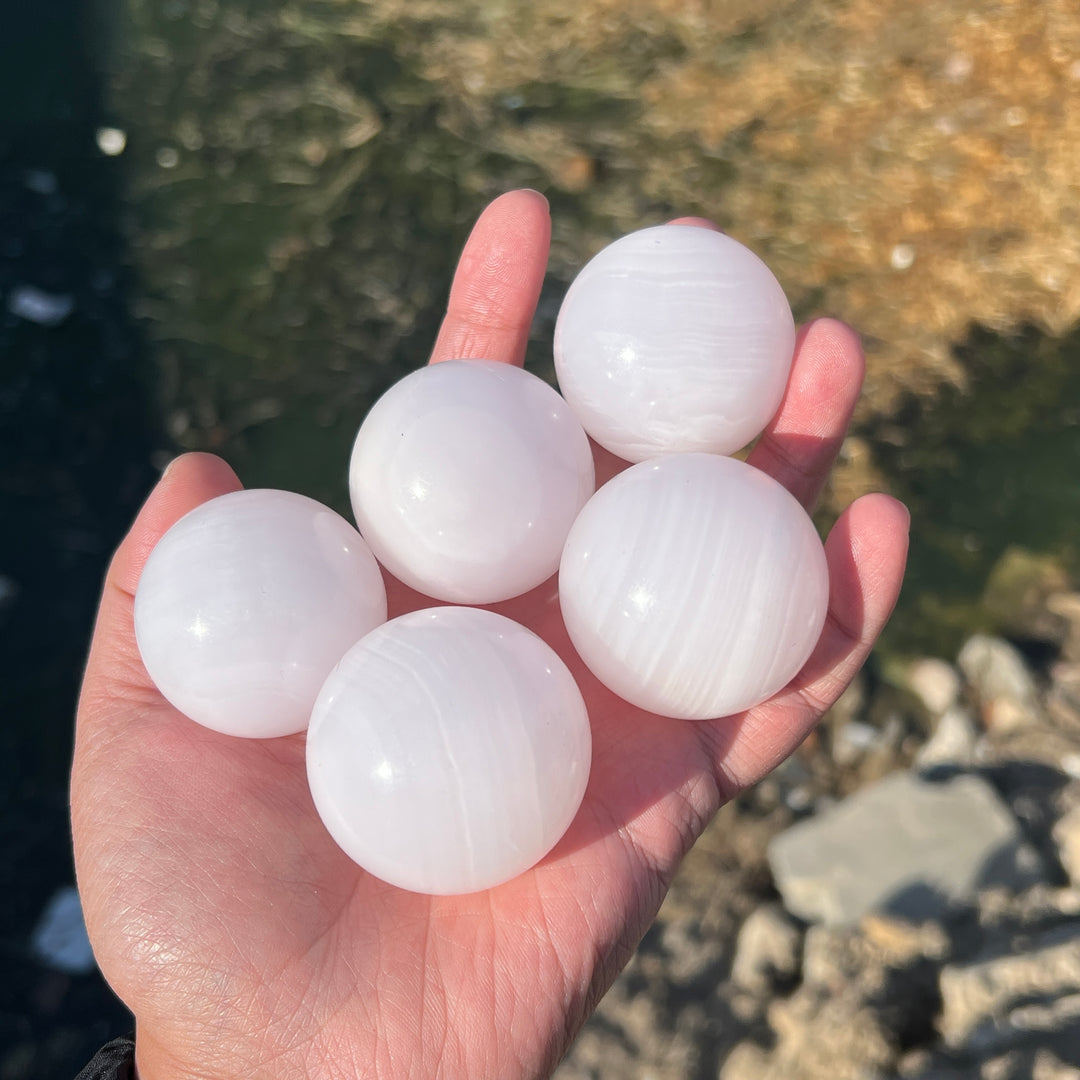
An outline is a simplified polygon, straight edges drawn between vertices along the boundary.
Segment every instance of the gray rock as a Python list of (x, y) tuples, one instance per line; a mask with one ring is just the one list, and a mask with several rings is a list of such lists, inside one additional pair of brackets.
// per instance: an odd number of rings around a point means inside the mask
[(925, 960), (941, 961), (949, 954), (951, 943), (946, 929), (942, 924), (935, 921), (912, 923), (888, 915), (873, 913), (863, 918), (860, 923), (861, 937), (872, 947), (883, 962), (896, 969), (919, 964)]
[(976, 913), (978, 922), (984, 933), (998, 935), (1010, 933), (1012, 927), (1018, 932), (1034, 933), (1080, 916), (1080, 888), (1040, 883), (1017, 894), (998, 889), (986, 889), (979, 894)]
[(67, 886), (60, 889), (53, 895), (41, 915), (31, 935), (31, 950), (43, 964), (57, 971), (75, 975), (87, 974), (94, 970), (96, 964), (85, 926), (79, 895), (74, 886)]
[(1042, 712), (1034, 679), (1020, 652), (1003, 639), (984, 635), (974, 635), (963, 645), (958, 658), (958, 665), (982, 706), (984, 718), (989, 726), (1003, 730), (1018, 728), (1040, 720)]
[(735, 1046), (721, 1068), (718, 1080), (882, 1080), (893, 1072), (896, 1056), (895, 1041), (872, 1008), (867, 1007), (853, 994), (826, 995), (810, 994), (799, 991), (789, 998), (776, 1000), (768, 1012), (775, 1043), (769, 1052), (748, 1041)]
[(1066, 660), (1080, 661), (1080, 593), (1061, 592), (1048, 598), (1047, 606), (1050, 611), (1063, 619), (1067, 625), (1067, 630), (1061, 651)]
[(9, 294), (7, 300), (8, 312), (20, 318), (50, 328), (59, 325), (74, 311), (74, 299), (69, 296), (50, 293), (31, 285), (21, 285), (14, 288)]
[(1032, 1080), (1076, 1080), (1080, 1075), (1080, 1069), (1066, 1063), (1057, 1058), (1050, 1050), (1042, 1049), (1036, 1053), (1032, 1074)]
[(789, 998), (775, 1000), (769, 1011), (769, 1021), (776, 1038), (776, 1047), (772, 1055), (770, 1080), (877, 1080), (892, 1070), (897, 1054), (894, 1038), (875, 1009), (864, 1004), (858, 994), (825, 995), (798, 992)]
[(975, 761), (976, 751), (979, 736), (972, 719), (967, 710), (959, 706), (950, 706), (940, 717), (932, 737), (919, 751), (915, 759), (916, 768), (927, 769), (948, 765), (970, 765)]
[(799, 823), (774, 838), (767, 852), (773, 876), (787, 909), (804, 920), (837, 926), (850, 925), (871, 911), (882, 911), (914, 922), (940, 917), (952, 906), (970, 903), (982, 886), (999, 885), (1018, 890), (1042, 878), (1040, 857), (1022, 839), (1017, 824), (991, 787), (976, 776), (962, 775), (938, 784), (900, 771), (860, 791), (821, 815)]
[[(986, 1058), (978, 1062), (978, 1080), (1029, 1080), (1030, 1074), (1030, 1063), (1024, 1061), (1024, 1056), (1018, 1052), (1011, 1051), (1004, 1054), (990, 1058)], [(972, 1076), (976, 1075), (973, 1067), (970, 1071)]]
[(660, 923), (660, 941), (664, 962), (664, 974), (666, 979), (676, 986), (687, 987), (702, 983), (715, 984), (722, 967), (725, 953), (721, 942), (716, 938), (702, 932), (700, 924), (693, 920), (678, 919)]
[(736, 988), (755, 994), (767, 994), (796, 977), (799, 971), (802, 934), (800, 930), (779, 904), (765, 904), (751, 912), (739, 931), (730, 979)]
[(1074, 742), (1080, 730), (1080, 661), (1060, 661), (1050, 666), (1049, 672), (1051, 684), (1046, 697), (1046, 704), (1048, 713), (1057, 726), (1066, 732), (1070, 732)]
[(745, 1041), (736, 1045), (725, 1059), (719, 1074), (720, 1080), (769, 1080), (772, 1070), (770, 1056), (764, 1049), (749, 1041)]
[(838, 928), (812, 924), (805, 933), (802, 960), (803, 988), (817, 988), (826, 993), (839, 993), (854, 985), (871, 966), (871, 961), (864, 946), (862, 935), (855, 928)]
[(833, 739), (833, 758), (837, 765), (843, 768), (849, 767), (861, 759), (863, 755), (875, 748), (881, 740), (881, 731), (872, 725), (856, 720), (852, 720), (837, 729)]
[(1062, 816), (1054, 825), (1052, 835), (1057, 848), (1059, 860), (1073, 885), (1080, 886), (1080, 803)]
[(923, 658), (913, 662), (909, 667), (907, 673), (908, 686), (932, 716), (940, 716), (958, 702), (961, 688), (961, 679), (955, 668), (944, 660), (933, 658)]
[(941, 970), (939, 983), (942, 997), (941, 1032), (948, 1046), (983, 1055), (1032, 1038), (1044, 1041), (1051, 1033), (1080, 1023), (1080, 924), (1070, 923), (1013, 942), (1013, 952), (992, 954), (963, 965), (947, 965)]

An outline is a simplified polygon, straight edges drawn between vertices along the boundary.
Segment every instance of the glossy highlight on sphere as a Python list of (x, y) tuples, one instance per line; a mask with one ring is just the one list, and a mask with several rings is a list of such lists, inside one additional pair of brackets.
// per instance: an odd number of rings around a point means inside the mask
[(557, 843), (575, 816), (586, 788), (591, 759), (591, 736), (584, 701), (570, 672), (550, 647), (529, 630), (500, 615), (479, 609), (444, 607), (413, 612), (387, 622), (351, 649), (327, 680), (314, 709), (307, 739), (307, 771), (315, 806), (332, 837), (354, 861), (384, 881), (409, 890), (433, 894), (460, 894), (491, 888), (529, 869)]
[(201, 505), (180, 519), (158, 542), (142, 571), (135, 597), (135, 633), (144, 664), (155, 685), (176, 708), (204, 726), (229, 735), (264, 738), (303, 731), (322, 683), (346, 650), (387, 618), (385, 587), (377, 563), (358, 532), (339, 515), (312, 499), (286, 491), (255, 489), (226, 494)]
[(453, 360), (422, 368), (397, 383), (376, 403), (359, 429), (350, 464), (350, 491), (357, 524), (380, 562), (397, 578), (427, 596), (456, 603), (481, 604), (501, 601), (528, 591), (555, 573), (566, 533), (595, 486), (592, 455), (585, 433), (564, 400), (545, 382), (516, 366), (484, 360)]
[(795, 336), (792, 313), (779, 283), (758, 256), (732, 238), (706, 228), (684, 225), (663, 225), (630, 233), (603, 249), (582, 270), (569, 288), (559, 314), (553, 343), (559, 388), (591, 437), (618, 456), (633, 463), (676, 452), (733, 453), (759, 435), (779, 407), (791, 367)]
[(625, 700), (654, 713), (684, 719), (704, 719), (737, 713), (774, 695), (799, 672), (819, 639), (827, 611), (829, 586), (824, 549), (811, 520), (793, 496), (769, 476), (737, 460), (712, 454), (675, 455), (631, 467), (602, 487), (585, 507), (569, 535), (560, 570), (560, 602), (567, 629), (580, 656), (601, 682)]

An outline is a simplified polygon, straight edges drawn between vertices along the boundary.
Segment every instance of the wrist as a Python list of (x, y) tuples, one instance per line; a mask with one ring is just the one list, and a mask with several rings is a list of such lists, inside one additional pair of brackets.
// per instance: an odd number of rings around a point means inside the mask
[(135, 1039), (133, 1069), (130, 1080), (212, 1080), (209, 1073), (192, 1071), (187, 1065), (180, 1062), (175, 1055), (148, 1033), (141, 1026), (137, 1025)]

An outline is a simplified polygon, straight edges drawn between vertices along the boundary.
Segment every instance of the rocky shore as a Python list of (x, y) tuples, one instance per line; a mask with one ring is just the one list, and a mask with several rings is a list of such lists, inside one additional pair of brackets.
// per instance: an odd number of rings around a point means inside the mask
[(556, 1074), (557, 1080), (708, 1078), (712, 1080), (1056, 1080), (1080, 1076), (1080, 592), (1033, 590), (1012, 639), (981, 634), (968, 638), (955, 659), (922, 658), (899, 665), (886, 681), (865, 672), (794, 758), (721, 814), (695, 848), (653, 927)]

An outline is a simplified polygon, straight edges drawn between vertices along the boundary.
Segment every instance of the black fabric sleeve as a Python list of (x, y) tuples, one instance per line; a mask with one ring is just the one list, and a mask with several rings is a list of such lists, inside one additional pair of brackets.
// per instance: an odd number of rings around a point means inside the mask
[(77, 1076), (74, 1080), (134, 1080), (135, 1043), (132, 1035), (118, 1037), (103, 1046)]

